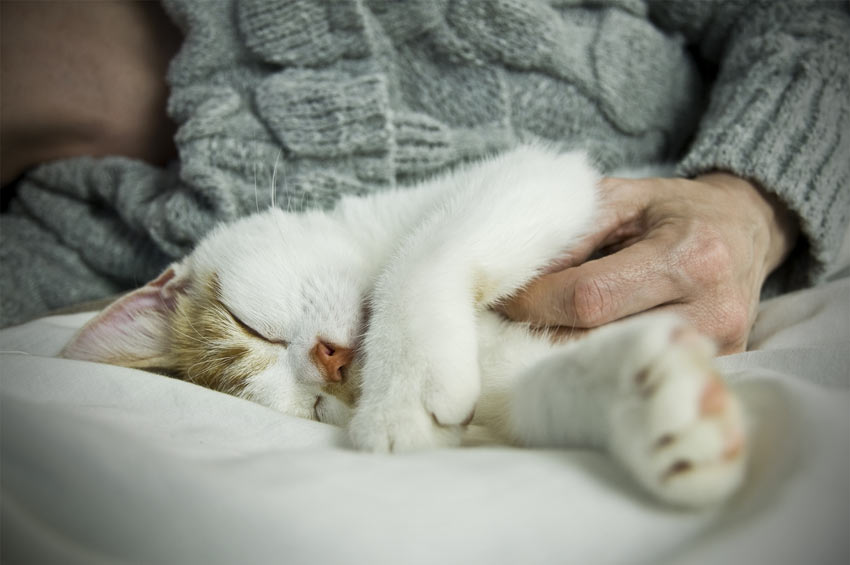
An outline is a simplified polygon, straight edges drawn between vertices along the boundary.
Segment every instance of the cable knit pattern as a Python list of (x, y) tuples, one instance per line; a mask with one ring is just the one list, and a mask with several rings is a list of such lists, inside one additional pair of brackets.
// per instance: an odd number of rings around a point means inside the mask
[(504, 149), (526, 138), (544, 138), (565, 148), (585, 147), (603, 169), (676, 158), (684, 176), (723, 168), (751, 179), (778, 195), (800, 216), (804, 241), (775, 282), (785, 289), (816, 281), (822, 266), (834, 255), (850, 211), (850, 46), (850, 19), (846, 2), (733, 0), (710, 2), (670, 0), (600, 0), (592, 3), (557, 0), (414, 0), (403, 2), (365, 0), (163, 0), (167, 11), (186, 37), (167, 74), (172, 90), (167, 110), (180, 126), (176, 140), (181, 160), (165, 171), (126, 158), (74, 159), (44, 165), (28, 173), (0, 227), (0, 300), (3, 324), (19, 321), (49, 309), (139, 285), (188, 251), (214, 225), (271, 205), (297, 210), (331, 206), (343, 194), (360, 194), (411, 183), (466, 160)]
[(248, 47), (266, 62), (303, 67), (315, 67), (327, 65), (342, 57), (364, 57), (370, 54), (371, 49), (365, 35), (364, 14), (354, 0), (330, 2), (319, 0), (304, 0), (297, 2), (282, 2), (278, 0), (241, 0), (237, 5), (240, 27)]
[(333, 158), (348, 154), (386, 152), (390, 144), (389, 116), (386, 84), (381, 75), (365, 75), (353, 78), (342, 77), (336, 72), (290, 70), (271, 76), (257, 88), (255, 98), (258, 112), (286, 149), (296, 155)]

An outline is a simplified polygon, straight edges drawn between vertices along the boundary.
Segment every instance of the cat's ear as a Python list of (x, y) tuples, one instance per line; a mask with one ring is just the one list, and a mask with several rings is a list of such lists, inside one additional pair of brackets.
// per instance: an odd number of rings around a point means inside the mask
[(66, 358), (101, 362), (135, 368), (168, 368), (169, 329), (174, 317), (178, 299), (189, 288), (190, 278), (184, 265), (175, 262), (153, 281), (115, 301), (79, 330), (59, 355)]

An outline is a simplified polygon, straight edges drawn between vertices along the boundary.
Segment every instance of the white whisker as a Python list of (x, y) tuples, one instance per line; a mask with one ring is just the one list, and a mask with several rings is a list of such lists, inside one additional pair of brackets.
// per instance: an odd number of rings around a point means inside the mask
[(284, 162), (283, 170), (282, 168), (283, 184), (283, 188), (285, 193), (288, 193), (289, 189), (288, 184), (287, 169)]
[(203, 335), (197, 330), (192, 321), (192, 320), (187, 317), (186, 321), (198, 337), (203, 338)]
[(271, 182), (271, 207), (276, 207), (276, 194), (277, 190), (276, 179), (277, 169), (280, 159), (282, 155), (282, 149), (280, 149), (277, 154), (273, 167)]
[(253, 164), (254, 181), (254, 185), (255, 203), (257, 213), (260, 213), (258, 198), (257, 170), (257, 165), (256, 160)]
[[(207, 345), (208, 343), (197, 331), (194, 327), (192, 328), (199, 337), (195, 337), (188, 334), (180, 330), (173, 326), (172, 326), (171, 330), (180, 335), (181, 335), (187, 339), (194, 341), (203, 345)], [(190, 324), (191, 327), (191, 321)]]

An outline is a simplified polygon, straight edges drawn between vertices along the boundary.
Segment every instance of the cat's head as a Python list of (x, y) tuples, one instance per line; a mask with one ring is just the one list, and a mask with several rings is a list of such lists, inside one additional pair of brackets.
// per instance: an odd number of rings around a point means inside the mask
[(360, 252), (343, 226), (320, 212), (295, 215), (273, 209), (214, 230), (189, 257), (170, 266), (157, 279), (116, 301), (80, 330), (63, 351), (61, 356), (157, 371), (261, 403), (287, 414), (337, 424), (346, 423), (358, 391), (354, 352), (364, 328), (364, 297), (369, 281)]

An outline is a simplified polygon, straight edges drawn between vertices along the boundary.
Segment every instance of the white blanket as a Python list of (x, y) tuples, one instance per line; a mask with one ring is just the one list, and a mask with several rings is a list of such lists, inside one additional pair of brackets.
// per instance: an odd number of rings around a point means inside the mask
[(33, 563), (443, 563), (654, 563), (849, 563), (850, 557), (850, 280), (846, 268), (825, 285), (763, 303), (749, 352), (719, 360), (752, 411), (755, 442), (748, 481), (740, 495), (726, 507), (700, 513), (676, 511), (651, 502), (605, 455), (583, 450), (528, 450), (491, 446), (387, 456), (360, 454), (347, 448), (343, 431), (327, 425), (288, 417), (246, 401), (143, 371), (51, 358), (89, 315), (50, 317), (0, 332), (2, 450), (0, 454), (2, 561)]

